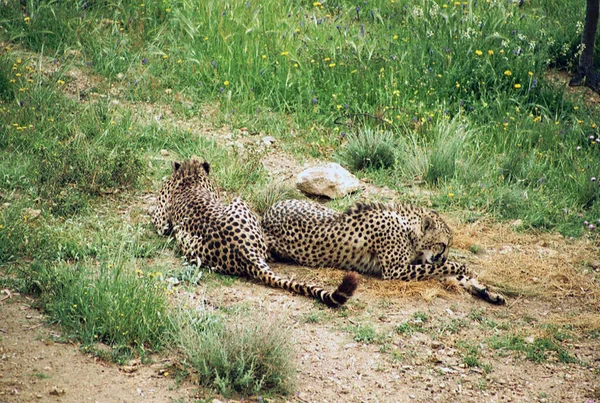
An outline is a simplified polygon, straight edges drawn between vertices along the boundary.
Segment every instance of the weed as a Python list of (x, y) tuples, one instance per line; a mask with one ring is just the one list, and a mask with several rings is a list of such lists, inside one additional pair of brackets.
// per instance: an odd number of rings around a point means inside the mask
[(469, 249), (471, 253), (476, 254), (480, 254), (484, 252), (484, 248), (478, 245), (474, 244), (473, 243)]
[(490, 341), (490, 346), (495, 349), (500, 350), (505, 350), (516, 351), (524, 354), (526, 358), (536, 363), (541, 363), (547, 361), (547, 352), (556, 352), (559, 362), (570, 363), (579, 362), (552, 339), (547, 337), (538, 338), (531, 342), (527, 342), (521, 337), (514, 335), (507, 335), (505, 336), (494, 336)]
[(246, 395), (255, 394), (267, 390), (277, 393), (289, 394), (294, 388), (295, 373), (291, 358), (293, 354), (287, 328), (277, 321), (261, 315), (251, 318), (236, 314), (226, 318), (202, 311), (196, 314), (182, 308), (174, 318), (174, 322), (181, 330), (174, 335), (176, 345), (186, 357), (186, 363), (196, 370), (202, 385), (215, 387), (221, 394), (229, 395), (235, 392)]
[(50, 376), (44, 373), (38, 372), (40, 373), (36, 372), (35, 373), (31, 373), (30, 376), (35, 377), (41, 379), (46, 379), (50, 378)]
[(304, 316), (304, 321), (307, 323), (314, 323), (312, 324), (321, 323), (326, 317), (326, 313), (322, 310), (313, 309), (313, 310), (305, 315)]
[(443, 121), (439, 122), (433, 133), (434, 137), (430, 147), (429, 158), (429, 165), (424, 179), (430, 184), (434, 184), (452, 179), (455, 174), (457, 160), (459, 156), (459, 152), (466, 141), (473, 135), (471, 130), (467, 128), (467, 124), (456, 118), (449, 123)]
[(343, 148), (338, 151), (337, 158), (339, 161), (354, 171), (358, 171), (366, 169), (384, 169), (393, 168), (395, 161), (395, 146), (392, 133), (387, 131), (379, 131), (372, 129), (365, 129), (355, 132), (351, 132), (346, 135), (348, 141)]
[(360, 343), (370, 344), (383, 342), (386, 339), (384, 335), (378, 333), (376, 329), (370, 324), (359, 324), (348, 327), (347, 330), (353, 334), (353, 340)]
[(291, 199), (301, 199), (303, 196), (299, 191), (283, 184), (271, 184), (254, 194), (251, 200), (258, 214), (263, 215), (268, 208), (280, 201)]
[(400, 334), (405, 335), (410, 335), (414, 332), (425, 332), (424, 324), (428, 321), (428, 315), (422, 312), (415, 312), (411, 321), (404, 322), (396, 326), (395, 331)]
[(474, 345), (462, 342), (457, 343), (457, 345), (463, 352), (462, 356), (462, 360), (465, 365), (470, 368), (473, 367), (477, 367), (481, 369), (486, 373), (491, 372), (492, 368), (491, 364), (482, 363), (479, 358), (479, 348)]

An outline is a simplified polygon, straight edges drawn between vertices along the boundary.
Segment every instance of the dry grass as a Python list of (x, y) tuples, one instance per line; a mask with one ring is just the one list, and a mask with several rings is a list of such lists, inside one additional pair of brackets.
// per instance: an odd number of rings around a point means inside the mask
[(471, 224), (451, 223), (455, 233), (455, 248), (469, 250), (474, 244), (483, 249), (484, 253), (470, 256), (471, 266), (483, 281), (496, 285), (512, 294), (545, 298), (562, 299), (572, 297), (583, 299), (588, 304), (598, 305), (600, 301), (600, 282), (584, 270), (586, 263), (597, 261), (600, 254), (600, 247), (598, 243), (584, 237), (576, 240), (566, 239), (558, 234), (545, 233), (537, 234), (514, 232), (509, 225), (481, 221)]

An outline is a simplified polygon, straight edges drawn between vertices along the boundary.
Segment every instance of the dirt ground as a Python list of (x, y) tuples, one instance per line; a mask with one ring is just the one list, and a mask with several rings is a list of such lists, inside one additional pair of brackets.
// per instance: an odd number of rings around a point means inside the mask
[[(151, 365), (135, 365), (130, 368), (126, 366), (120, 368), (113, 364), (108, 364), (90, 355), (84, 354), (76, 345), (59, 343), (52, 341), (61, 337), (59, 330), (45, 322), (42, 314), (31, 306), (32, 302), (29, 298), (12, 294), (0, 304), (0, 402), (96, 402), (100, 403), (145, 401), (150, 402), (166, 402), (188, 397), (193, 389), (190, 384), (177, 387), (173, 379), (164, 375), (164, 365), (159, 361)], [(1, 299), (9, 296), (3, 292)]]

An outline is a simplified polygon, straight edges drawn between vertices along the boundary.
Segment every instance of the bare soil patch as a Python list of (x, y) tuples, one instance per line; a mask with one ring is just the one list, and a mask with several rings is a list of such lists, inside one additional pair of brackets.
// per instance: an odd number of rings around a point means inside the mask
[(159, 361), (142, 365), (137, 361), (122, 367), (107, 363), (91, 355), (83, 353), (77, 345), (61, 343), (62, 337), (59, 329), (46, 323), (42, 314), (31, 306), (32, 300), (18, 295), (0, 303), (0, 402), (120, 402), (168, 402), (191, 397), (194, 389), (190, 384), (177, 385), (173, 378), (165, 375), (165, 363)]

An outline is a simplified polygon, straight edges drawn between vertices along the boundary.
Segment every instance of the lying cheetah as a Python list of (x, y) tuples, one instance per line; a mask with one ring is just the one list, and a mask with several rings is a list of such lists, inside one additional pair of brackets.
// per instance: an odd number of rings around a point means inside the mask
[(294, 261), (300, 264), (313, 267), (334, 267), (379, 276), (384, 280), (395, 279), (407, 281), (435, 278), (451, 282), (456, 282), (472, 294), (494, 304), (505, 304), (505, 297), (492, 292), (469, 275), (464, 264), (446, 261), (453, 239), (451, 230), (436, 212), (410, 205), (395, 206), (391, 205), (358, 203), (342, 214), (314, 202), (295, 200), (285, 200), (270, 207), (265, 214), (262, 223), (269, 251), (273, 256)]
[(247, 277), (258, 280), (270, 286), (317, 298), (329, 306), (336, 307), (343, 305), (353, 294), (357, 286), (359, 278), (357, 274), (346, 275), (336, 290), (332, 292), (326, 291), (319, 287), (281, 278), (273, 273), (265, 261), (268, 255), (263, 233), (256, 217), (241, 199), (237, 198), (228, 205), (223, 204), (213, 183), (209, 177), (210, 165), (206, 162), (202, 162), (192, 159), (180, 163), (174, 161), (172, 175), (164, 184), (151, 211), (153, 225), (161, 236), (173, 233), (184, 256), (191, 262), (211, 268), (220, 273)]

